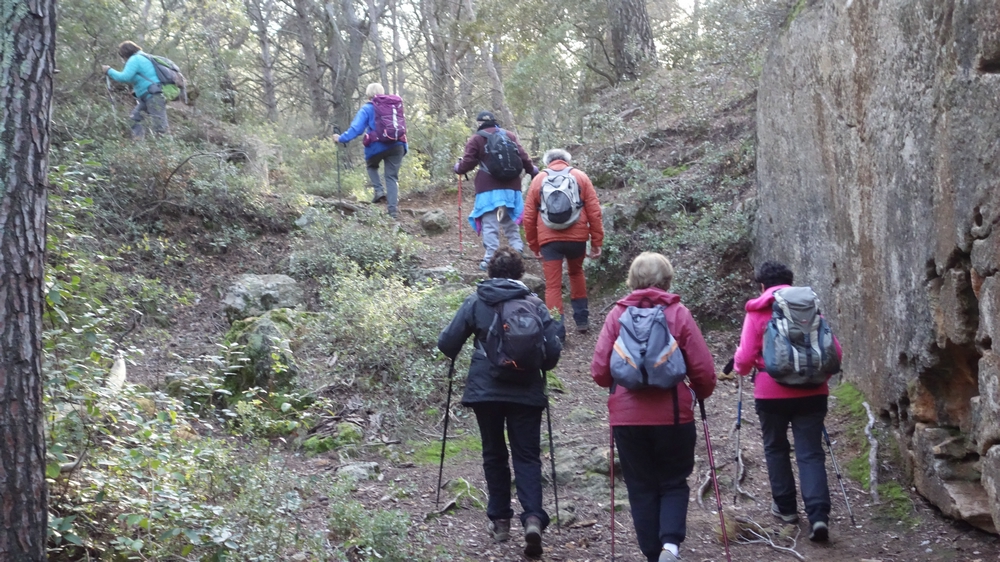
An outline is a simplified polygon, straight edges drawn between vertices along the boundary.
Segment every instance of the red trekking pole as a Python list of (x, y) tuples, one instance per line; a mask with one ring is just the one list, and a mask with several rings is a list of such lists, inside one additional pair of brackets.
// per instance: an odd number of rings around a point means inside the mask
[(460, 254), (464, 254), (464, 248), (462, 240), (462, 193), (463, 187), (462, 180), (462, 176), (458, 174), (458, 191), (457, 195), (458, 207), (458, 237), (460, 249)]
[(716, 496), (726, 556), (727, 561), (731, 562), (731, 559), (728, 540), (728, 536), (718, 484), (712, 448), (709, 433), (705, 408), (703, 400), (698, 400), (701, 416), (703, 423), (706, 444), (712, 479)]

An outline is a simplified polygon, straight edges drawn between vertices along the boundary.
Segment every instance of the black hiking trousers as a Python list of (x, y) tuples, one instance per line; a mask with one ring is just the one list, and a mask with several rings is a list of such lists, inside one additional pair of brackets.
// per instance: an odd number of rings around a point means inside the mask
[(549, 517), (543, 508), (541, 474), (542, 465), (540, 444), (542, 407), (497, 401), (472, 404), (481, 433), (483, 465), (489, 495), (487, 514), (490, 520), (513, 518), (514, 512), (511, 507), (511, 475), (508, 460), (508, 449), (504, 434), (505, 425), (510, 441), (510, 455), (513, 461), (517, 496), (523, 510), (519, 517), (523, 525), (530, 516), (539, 517), (543, 529), (549, 525)]
[(665, 543), (682, 544), (686, 535), (686, 519), (690, 490), (687, 480), (694, 468), (694, 451), (696, 440), (695, 422), (676, 425), (614, 426), (613, 432), (626, 486), (639, 547), (649, 562), (656, 562)]

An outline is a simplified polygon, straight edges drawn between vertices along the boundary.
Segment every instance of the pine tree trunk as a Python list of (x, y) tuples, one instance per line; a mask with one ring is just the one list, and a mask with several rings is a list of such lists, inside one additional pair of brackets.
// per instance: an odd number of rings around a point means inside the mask
[(6, 0), (0, 4), (0, 118), (0, 561), (33, 562), (46, 560), (47, 502), (41, 371), (42, 347), (43, 279), (47, 182), (56, 23), (54, 0)]
[(640, 77), (643, 66), (656, 66), (655, 48), (652, 31), (646, 6), (645, 0), (609, 0), (609, 17), (611, 24), (614, 62), (619, 80), (633, 80)]

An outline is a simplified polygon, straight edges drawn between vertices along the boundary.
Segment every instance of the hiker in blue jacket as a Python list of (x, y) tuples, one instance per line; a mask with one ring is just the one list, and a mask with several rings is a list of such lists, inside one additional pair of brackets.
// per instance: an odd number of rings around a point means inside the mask
[(119, 46), (119, 54), (126, 62), (122, 71), (118, 71), (107, 65), (102, 65), (103, 73), (118, 82), (131, 84), (137, 104), (129, 116), (133, 122), (131, 130), (134, 139), (144, 138), (143, 113), (147, 114), (152, 118), (154, 131), (159, 134), (168, 132), (168, 124), (166, 112), (166, 101), (162, 93), (162, 87), (154, 66), (151, 60), (145, 56), (140, 47), (132, 41), (124, 41)]
[[(388, 214), (394, 218), (398, 218), (398, 174), (404, 156), (407, 152), (407, 143), (404, 135), (403, 140), (389, 141), (375, 141), (366, 144), (364, 151), (368, 174), (374, 188), (373, 204), (387, 200)], [(380, 83), (372, 83), (367, 86), (365, 94), (369, 101), (363, 104), (355, 116), (349, 129), (343, 133), (333, 135), (334, 142), (346, 143), (363, 134), (374, 132), (376, 128), (375, 109), (371, 99), (385, 94), (384, 89)], [(384, 161), (385, 189), (379, 175), (379, 165)]]

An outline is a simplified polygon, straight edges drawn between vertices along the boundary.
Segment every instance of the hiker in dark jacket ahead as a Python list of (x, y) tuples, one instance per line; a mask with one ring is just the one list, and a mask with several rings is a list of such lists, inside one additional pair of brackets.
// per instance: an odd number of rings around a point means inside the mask
[(131, 129), (133, 138), (140, 139), (144, 138), (143, 113), (147, 114), (153, 119), (153, 130), (159, 134), (167, 133), (168, 127), (166, 108), (166, 101), (162, 93), (163, 89), (152, 61), (143, 54), (141, 48), (132, 41), (124, 41), (119, 46), (119, 54), (126, 62), (122, 71), (118, 71), (106, 65), (102, 65), (103, 72), (116, 81), (131, 84), (138, 103), (129, 116), (133, 122)]
[[(716, 387), (714, 360), (699, 328), (678, 295), (669, 292), (674, 270), (668, 259), (659, 253), (644, 252), (633, 261), (626, 282), (632, 292), (617, 302), (607, 317), (597, 342), (592, 363), (592, 377), (599, 386), (614, 388), (608, 399), (609, 418), (623, 471), (639, 547), (649, 562), (678, 561), (678, 549), (686, 535), (686, 517), (690, 490), (687, 481), (694, 468), (694, 450), (696, 439), (694, 403), (709, 397)], [(618, 385), (612, 386), (611, 360), (621, 328), (620, 319), (629, 307), (650, 308), (663, 305), (666, 323), (685, 359), (688, 380), (671, 389), (649, 388), (630, 390)]]
[[(398, 218), (398, 176), (402, 161), (408, 150), (407, 140), (381, 141), (376, 140), (365, 145), (364, 153), (368, 175), (374, 189), (373, 203), (387, 202), (387, 213), (394, 218)], [(385, 94), (384, 87), (379, 83), (370, 83), (366, 89), (366, 96), (369, 101), (363, 104), (354, 118), (348, 130), (341, 134), (332, 135), (333, 141), (345, 144), (357, 137), (376, 130), (376, 115), (372, 99)], [(379, 173), (379, 164), (384, 164), (384, 188)]]
[[(759, 418), (772, 497), (771, 513), (787, 523), (797, 523), (798, 515), (795, 482), (790, 459), (791, 449), (787, 434), (790, 425), (794, 439), (795, 458), (799, 471), (801, 494), (810, 526), (809, 538), (814, 541), (827, 541), (829, 532), (830, 498), (822, 439), (829, 387), (826, 382), (815, 388), (797, 388), (781, 385), (764, 370), (763, 347), (764, 333), (771, 318), (775, 292), (791, 286), (795, 274), (784, 264), (767, 260), (756, 271), (756, 281), (760, 283), (761, 295), (748, 301), (739, 345), (733, 359), (735, 371), (742, 376), (749, 375), (754, 368), (758, 370), (754, 383), (755, 408)], [(833, 339), (839, 356), (841, 352), (840, 343)]]
[[(519, 230), (524, 210), (520, 175), (507, 179), (499, 179), (490, 174), (482, 163), (486, 157), (487, 137), (479, 133), (494, 134), (501, 128), (491, 112), (483, 111), (477, 116), (478, 130), (467, 142), (463, 157), (454, 167), (455, 174), (465, 174), (478, 167), (474, 180), (476, 194), (474, 207), (468, 218), (471, 226), (481, 235), (485, 252), (480, 268), (484, 270), (499, 245), (501, 231), (510, 246), (519, 252), (524, 249)], [(533, 177), (539, 172), (512, 132), (504, 131), (516, 145), (523, 171)]]
[[(556, 337), (557, 323), (552, 320), (544, 303), (519, 281), (525, 270), (520, 254), (509, 248), (501, 248), (495, 252), (488, 266), (489, 279), (479, 284), (476, 293), (466, 299), (447, 328), (440, 335), (437, 346), (448, 357), (454, 359), (470, 336), (474, 336), (475, 347), (461, 404), (474, 410), (481, 433), (484, 471), (489, 495), (487, 510), (490, 530), (495, 540), (501, 542), (509, 539), (510, 521), (514, 514), (511, 508), (511, 476), (508, 464), (508, 449), (504, 437), (505, 424), (509, 439), (515, 477), (517, 496), (523, 510), (520, 519), (525, 530), (525, 555), (533, 558), (542, 555), (541, 534), (550, 522), (542, 504), (540, 429), (542, 412), (547, 403), (543, 371), (556, 367), (561, 351), (561, 341)], [(527, 373), (528, 384), (506, 382), (496, 377), (504, 375), (488, 358), (484, 350), (487, 335), (496, 315), (495, 306), (506, 301), (526, 298), (537, 307), (537, 313), (542, 322), (545, 351), (540, 370)]]

